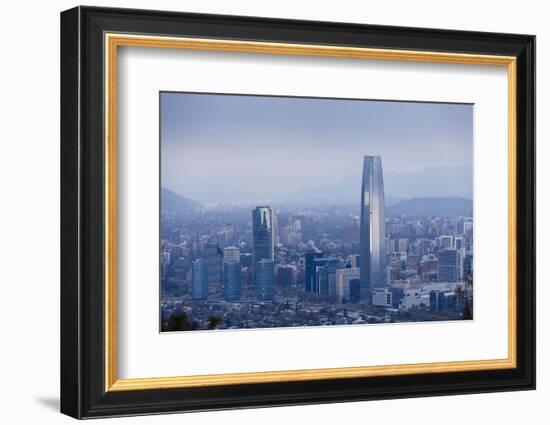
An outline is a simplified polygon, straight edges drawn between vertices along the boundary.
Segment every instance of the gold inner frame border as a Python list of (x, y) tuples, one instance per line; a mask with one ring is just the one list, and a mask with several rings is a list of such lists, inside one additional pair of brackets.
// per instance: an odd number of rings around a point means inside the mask
[[(105, 391), (128, 391), (280, 382), (422, 374), (509, 369), (517, 367), (516, 340), (517, 336), (516, 261), (517, 248), (516, 209), (516, 163), (517, 141), (516, 116), (516, 57), (506, 56), (353, 47), (212, 39), (106, 33), (104, 37), (105, 55), (105, 83), (104, 87), (105, 109), (104, 121), (105, 175), (104, 197), (105, 203), (105, 270), (104, 274), (105, 306), (104, 328), (105, 344), (105, 366), (104, 373)], [(117, 137), (117, 51), (120, 46), (270, 54), (330, 57), (417, 62), (503, 66), (507, 68), (508, 78), (508, 357), (504, 359), (443, 362), (353, 367), (293, 370), (184, 376), (117, 379), (116, 267), (117, 263), (116, 221), (117, 201), (116, 189)]]

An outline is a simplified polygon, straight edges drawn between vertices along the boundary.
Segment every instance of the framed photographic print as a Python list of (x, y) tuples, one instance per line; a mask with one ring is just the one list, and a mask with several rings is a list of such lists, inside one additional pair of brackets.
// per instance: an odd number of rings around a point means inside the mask
[(61, 190), (62, 194), (61, 371), (61, 412), (80, 418), (531, 389), (535, 387), (535, 267), (534, 36), (121, 9), (78, 7), (61, 13)]

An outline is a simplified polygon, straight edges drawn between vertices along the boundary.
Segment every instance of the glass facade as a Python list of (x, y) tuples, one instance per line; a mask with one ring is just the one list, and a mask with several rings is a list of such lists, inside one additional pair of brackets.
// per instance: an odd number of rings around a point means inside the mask
[(274, 270), (274, 261), (265, 259), (256, 262), (257, 295), (259, 300), (262, 301), (272, 301), (274, 296), (274, 285), (275, 281)]
[(198, 259), (192, 263), (192, 298), (195, 300), (206, 300), (208, 297), (208, 269), (207, 264), (203, 259)]
[[(274, 261), (274, 245), (275, 241), (274, 226), (274, 219), (272, 209), (268, 206), (258, 206), (253, 211), (252, 217), (253, 237), (253, 260), (255, 265), (255, 269), (258, 262), (264, 259), (270, 261)], [(257, 286), (259, 286), (257, 269), (254, 271), (254, 280)]]
[(316, 284), (315, 288), (317, 294), (327, 296), (332, 295), (336, 295), (336, 271), (340, 268), (342, 268), (342, 264), (336, 258), (322, 258), (314, 260), (314, 264), (316, 265)]
[(223, 276), (224, 294), (226, 301), (236, 301), (240, 300), (241, 296), (241, 266), (240, 261), (228, 260), (224, 260), (223, 265)]
[(204, 246), (204, 249), (201, 258), (205, 260), (207, 266), (208, 274), (208, 282), (211, 284), (219, 284), (221, 281), (221, 264), (222, 252), (220, 248), (217, 244), (209, 243)]
[(257, 262), (263, 259), (272, 260), (274, 259), (274, 221), (272, 209), (267, 206), (258, 206), (253, 211), (253, 249), (254, 261)]
[(364, 300), (370, 300), (371, 290), (377, 287), (382, 287), (387, 285), (385, 236), (385, 217), (384, 190), (382, 165), (380, 156), (365, 156), (363, 164), (361, 199), (360, 244), (360, 297)]
[(459, 256), (457, 250), (453, 249), (444, 249), (438, 252), (438, 275), (439, 281), (444, 282), (457, 282), (459, 277)]
[(311, 251), (304, 254), (305, 270), (305, 292), (316, 292), (315, 287), (316, 289), (316, 269), (314, 264), (315, 260), (323, 257), (323, 253), (318, 251)]

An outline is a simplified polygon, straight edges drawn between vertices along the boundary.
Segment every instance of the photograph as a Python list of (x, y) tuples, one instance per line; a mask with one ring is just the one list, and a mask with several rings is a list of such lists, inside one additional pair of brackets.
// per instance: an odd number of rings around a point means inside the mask
[(160, 332), (357, 325), (468, 320), (474, 320), (474, 227), (473, 188), (474, 104), (423, 102), (411, 100), (357, 99), (163, 91), (159, 93), (160, 123), (160, 233), (159, 250)]
[[(28, 139), (37, 143), (7, 143), (23, 152), (23, 162), (10, 161), (27, 176), (26, 187), (15, 176), (5, 180), (27, 201), (10, 209), (25, 218), (23, 225), (11, 225), (17, 243), (7, 250), (28, 263), (28, 241), (51, 241), (32, 233), (59, 228), (59, 259), (44, 257), (59, 274), (60, 292), (40, 285), (6, 285), (44, 293), (5, 298), (35, 300), (34, 312), (52, 304), (59, 314), (38, 337), (60, 343), (43, 362), (24, 362), (37, 379), (37, 404), (52, 404), (56, 393), (60, 413), (79, 419), (210, 411), (217, 422), (222, 410), (255, 409), (234, 417), (241, 423), (277, 406), (293, 406), (291, 423), (318, 415), (330, 422), (365, 414), (363, 401), (369, 401), (367, 417), (388, 422), (388, 406), (415, 399), (406, 416), (414, 422), (453, 415), (458, 424), (472, 419), (466, 414), (491, 405), (505, 423), (517, 423), (548, 395), (537, 388), (537, 365), (536, 240), (536, 70), (537, 34), (547, 31), (541, 12), (520, 20), (522, 9), (499, 10), (499, 20), (491, 19), (494, 7), (475, 14), (465, 7), (435, 16), (393, 6), (383, 15), (368, 7), (347, 8), (337, 3), (327, 15), (292, 1), (278, 13), (252, 8), (189, 7), (185, 10), (159, 10), (81, 5), (63, 10), (49, 33), (35, 21), (40, 32), (56, 39), (21, 63), (30, 70), (59, 54), (58, 67), (44, 67), (56, 80), (32, 91), (59, 89), (60, 108), (41, 108), (30, 127), (27, 112), (9, 140)], [(55, 226), (33, 224), (46, 222), (36, 208), (53, 199), (61, 211)], [(35, 188), (46, 174), (47, 167), (59, 186), (58, 195)], [(50, 149), (45, 135), (50, 124), (60, 128), (60, 149)], [(14, 110), (28, 110), (19, 84), (14, 84)], [(10, 318), (21, 318), (21, 303), (9, 302)], [(56, 94), (44, 93), (32, 99), (50, 105)], [(33, 411), (22, 397), (13, 414)], [(4, 320), (14, 332), (32, 327)], [(31, 89), (37, 81), (18, 71), (21, 77)], [(503, 403), (504, 397), (521, 397), (520, 403)], [(456, 398), (466, 409), (442, 403)], [(28, 268), (17, 266), (13, 283)], [(501, 406), (528, 406), (518, 413)], [(175, 414), (157, 420), (180, 421)], [(46, 406), (32, 415), (43, 419)], [(330, 415), (329, 403), (341, 403)], [(48, 159), (44, 149), (61, 158)], [(34, 353), (31, 346), (16, 351)]]

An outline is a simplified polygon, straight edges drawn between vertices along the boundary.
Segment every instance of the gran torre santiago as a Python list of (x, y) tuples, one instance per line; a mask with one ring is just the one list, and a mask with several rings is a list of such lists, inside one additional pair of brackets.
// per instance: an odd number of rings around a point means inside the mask
[(387, 280), (385, 242), (385, 208), (382, 164), (380, 156), (364, 156), (361, 195), (360, 247), (360, 298), (370, 301), (371, 292), (374, 288), (387, 286)]

